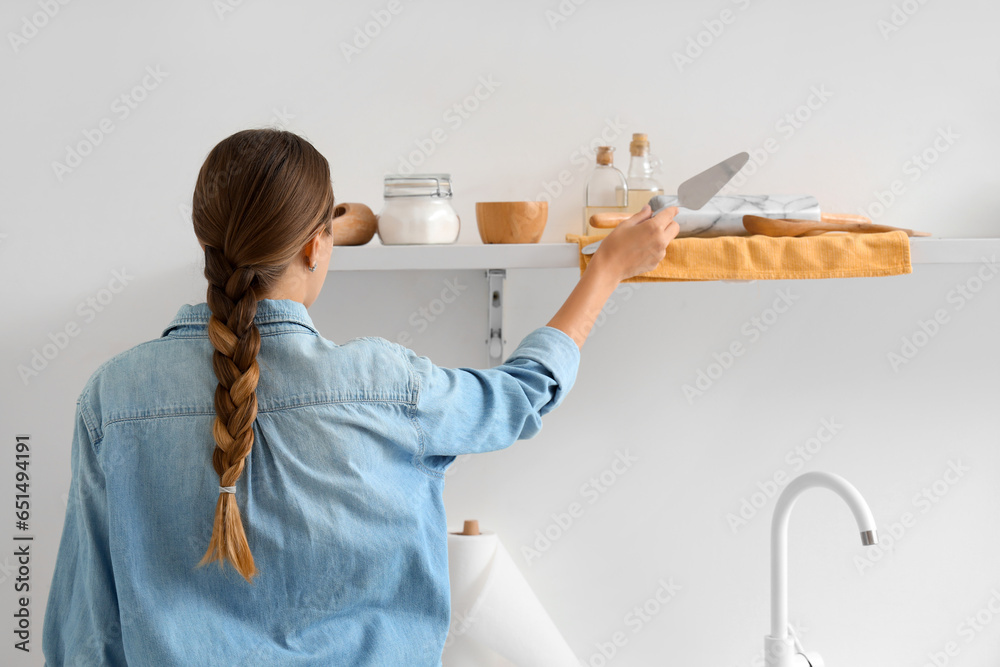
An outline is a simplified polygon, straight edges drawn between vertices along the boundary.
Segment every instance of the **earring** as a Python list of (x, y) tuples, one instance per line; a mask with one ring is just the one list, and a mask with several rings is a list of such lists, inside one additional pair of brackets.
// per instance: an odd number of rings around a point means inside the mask
[(315, 262), (309, 269), (310, 272), (315, 272), (317, 265)]

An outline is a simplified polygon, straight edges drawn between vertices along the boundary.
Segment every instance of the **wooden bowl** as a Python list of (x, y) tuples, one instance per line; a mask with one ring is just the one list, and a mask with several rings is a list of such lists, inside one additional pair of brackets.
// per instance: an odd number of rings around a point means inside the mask
[(548, 203), (544, 201), (525, 201), (521, 202), (476, 202), (477, 223), (481, 239), (485, 243), (537, 243), (541, 238), (547, 219)]
[(367, 244), (373, 237), (377, 228), (377, 218), (368, 206), (358, 203), (342, 203), (335, 206), (332, 226), (334, 245), (343, 246)]

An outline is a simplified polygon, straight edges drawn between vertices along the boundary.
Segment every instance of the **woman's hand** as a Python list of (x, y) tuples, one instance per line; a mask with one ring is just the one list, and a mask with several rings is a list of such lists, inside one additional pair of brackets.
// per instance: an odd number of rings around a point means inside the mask
[(679, 226), (674, 217), (678, 211), (677, 207), (667, 207), (651, 217), (651, 209), (648, 204), (636, 214), (620, 224), (606, 236), (588, 264), (588, 270), (596, 262), (621, 280), (623, 280), (654, 269), (664, 257), (669, 242), (675, 238), (679, 231)]

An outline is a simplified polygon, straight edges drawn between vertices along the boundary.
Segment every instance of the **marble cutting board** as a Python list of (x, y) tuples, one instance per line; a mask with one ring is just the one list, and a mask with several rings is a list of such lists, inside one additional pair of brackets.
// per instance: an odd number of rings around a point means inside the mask
[[(748, 214), (777, 219), (787, 218), (820, 221), (821, 213), (818, 201), (815, 197), (802, 195), (727, 195), (713, 197), (705, 206), (697, 210), (681, 208), (675, 218), (680, 226), (679, 237), (749, 236), (743, 225), (743, 216)], [(651, 199), (649, 203), (654, 213), (663, 208), (677, 205), (677, 195), (661, 195)]]

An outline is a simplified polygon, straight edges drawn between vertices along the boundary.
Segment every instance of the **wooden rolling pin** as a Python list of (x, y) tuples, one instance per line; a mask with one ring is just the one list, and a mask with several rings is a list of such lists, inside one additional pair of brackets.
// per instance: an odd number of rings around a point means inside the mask
[(751, 215), (744, 215), (743, 220), (744, 227), (752, 234), (758, 234), (775, 237), (789, 237), (808, 236), (830, 232), (842, 232), (871, 233), (895, 231), (903, 231), (910, 237), (928, 237), (932, 235), (927, 232), (920, 232), (908, 229), (871, 223), (853, 222), (840, 222), (787, 219), (774, 219)]

